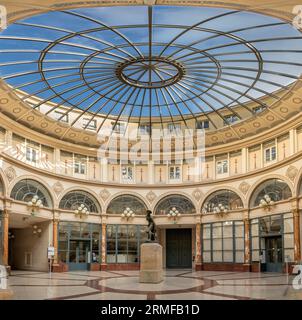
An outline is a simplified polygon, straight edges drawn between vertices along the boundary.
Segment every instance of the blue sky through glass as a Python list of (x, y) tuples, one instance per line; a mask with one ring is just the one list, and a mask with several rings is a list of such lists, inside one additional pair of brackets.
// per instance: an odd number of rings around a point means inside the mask
[[(191, 116), (223, 110), (252, 101), (261, 104), (259, 98), (269, 95), (276, 101), (278, 97), (273, 93), (294, 82), (301, 75), (302, 41), (301, 34), (289, 24), (275, 18), (250, 12), (243, 12), (219, 8), (155, 6), (152, 13), (153, 21), (150, 29), (148, 15), (148, 7), (142, 6), (125, 7), (103, 7), (79, 9), (46, 13), (16, 22), (0, 33), (0, 75), (8, 84), (27, 93), (27, 98), (34, 96), (41, 98), (43, 102), (51, 102), (82, 110), (91, 114), (114, 115), (126, 121), (139, 117), (150, 117), (150, 123), (155, 118), (172, 118), (176, 116)], [(151, 54), (152, 62), (148, 61)]]

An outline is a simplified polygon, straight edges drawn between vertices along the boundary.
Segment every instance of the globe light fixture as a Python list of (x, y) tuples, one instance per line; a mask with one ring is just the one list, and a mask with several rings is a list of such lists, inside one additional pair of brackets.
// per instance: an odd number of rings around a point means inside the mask
[(89, 214), (90, 213), (86, 206), (83, 204), (81, 204), (76, 210), (75, 208), (74, 214), (75, 212), (75, 216), (80, 217), (82, 219), (83, 217), (87, 217)]
[(133, 219), (135, 216), (135, 214), (128, 206), (123, 212), (121, 215), (122, 220), (123, 219), (126, 219), (128, 221), (129, 219)]
[(171, 209), (167, 215), (169, 219), (173, 219), (173, 223), (175, 223), (176, 224), (181, 215), (181, 213), (176, 209), (178, 208), (175, 207), (171, 208)]
[(31, 208), (31, 215), (33, 215), (34, 216), (36, 211), (43, 207), (43, 203), (41, 199), (39, 199), (38, 195), (34, 195), (32, 199), (27, 203), (28, 207)]
[(38, 225), (33, 225), (33, 229), (32, 232), (34, 236), (36, 236), (40, 237), (42, 232), (42, 229), (37, 226)]
[(228, 206), (221, 203), (220, 203), (217, 205), (216, 205), (213, 203), (209, 203), (205, 208), (204, 206), (203, 212), (206, 213), (214, 213), (220, 215), (226, 214), (228, 212), (229, 208)]
[(260, 201), (259, 206), (269, 211), (270, 211), (272, 205), (273, 206), (275, 203), (268, 194), (265, 194), (263, 198)]

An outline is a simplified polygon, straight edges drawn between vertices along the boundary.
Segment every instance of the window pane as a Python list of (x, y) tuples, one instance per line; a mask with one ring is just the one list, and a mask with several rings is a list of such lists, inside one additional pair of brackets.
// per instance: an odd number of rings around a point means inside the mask
[(252, 248), (255, 249), (259, 249), (259, 238), (257, 237), (253, 237), (252, 240)]
[(294, 235), (292, 234), (284, 234), (284, 248), (293, 248), (294, 246)]
[(117, 261), (119, 263), (126, 263), (127, 261), (127, 226), (125, 225), (120, 225), (119, 227), (118, 225), (117, 242), (118, 240)]
[(253, 250), (252, 253), (252, 261), (259, 261), (259, 250)]
[(258, 225), (258, 219), (257, 222), (253, 222), (251, 226), (251, 230), (252, 236), (258, 236), (259, 232)]
[(236, 248), (236, 250), (243, 250), (244, 248), (244, 239), (242, 238), (236, 238), (235, 242)]
[(222, 251), (213, 251), (213, 261), (216, 262), (222, 262)]
[(128, 263), (134, 263), (138, 262), (138, 251), (137, 240), (138, 242), (137, 235), (137, 230), (136, 226), (128, 226)]
[(236, 223), (235, 226), (235, 236), (238, 237), (243, 237), (244, 235), (244, 227), (243, 223), (240, 224)]
[(222, 250), (222, 240), (220, 239), (213, 239), (213, 250)]
[(232, 224), (224, 224), (223, 229), (223, 237), (225, 238), (229, 237), (233, 237), (233, 228)]
[(222, 230), (220, 222), (219, 224), (213, 224), (212, 232), (213, 234), (213, 238), (221, 238), (222, 236)]
[(235, 256), (236, 261), (234, 262), (239, 263), (244, 263), (244, 252), (242, 251), (236, 251), (236, 258)]
[(229, 239), (224, 239), (223, 242), (223, 246), (224, 250), (233, 250), (233, 239), (231, 238)]
[(107, 228), (107, 262), (110, 263), (115, 263), (116, 261), (115, 255), (116, 253), (116, 226), (112, 225), (108, 225)]
[(211, 250), (211, 241), (209, 240), (204, 240), (203, 243), (203, 249), (206, 250)]
[(233, 251), (225, 251), (224, 250), (223, 255), (224, 262), (233, 262)]
[(211, 252), (203, 252), (203, 261), (206, 262), (211, 262)]
[(211, 225), (204, 225), (203, 228), (203, 239), (210, 239), (211, 235)]
[(285, 219), (284, 222), (284, 233), (290, 233), (294, 232), (293, 227), (293, 219)]

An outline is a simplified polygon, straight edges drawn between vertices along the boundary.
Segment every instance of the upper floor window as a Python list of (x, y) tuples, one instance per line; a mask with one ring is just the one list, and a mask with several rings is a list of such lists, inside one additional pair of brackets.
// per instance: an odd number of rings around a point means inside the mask
[(95, 119), (84, 118), (83, 121), (83, 128), (86, 129), (95, 131), (97, 128), (97, 120)]
[(115, 122), (110, 123), (112, 124), (112, 128), (113, 132), (120, 134), (123, 134), (125, 132), (126, 128), (126, 127), (125, 123)]
[(133, 167), (129, 166), (123, 166), (122, 169), (122, 176), (123, 180), (133, 180)]
[(261, 105), (259, 106), (253, 107), (253, 109), (252, 109), (255, 114), (256, 114), (260, 113), (266, 109), (266, 107)]
[(31, 162), (35, 163), (37, 162), (38, 154), (38, 150), (31, 147), (26, 147), (26, 160)]
[(168, 126), (168, 133), (173, 134), (177, 134), (181, 132), (181, 124), (179, 123), (169, 123)]
[(265, 161), (268, 162), (276, 160), (276, 147), (274, 146), (267, 148), (264, 150), (265, 154)]
[(55, 111), (54, 114), (54, 116), (56, 120), (68, 123), (69, 121), (68, 113), (67, 115), (65, 112), (59, 111)]
[(209, 122), (208, 120), (204, 120), (202, 121), (197, 121), (196, 124), (196, 129), (209, 129)]
[(228, 160), (220, 160), (222, 161), (217, 161), (216, 165), (217, 173), (218, 174), (224, 174), (228, 172)]
[(140, 124), (138, 128), (138, 130), (139, 134), (143, 135), (150, 134), (151, 132), (151, 126), (148, 124)]
[(236, 115), (226, 115), (228, 116), (224, 116), (224, 124), (223, 124), (224, 126), (234, 123), (239, 120), (239, 117)]
[(169, 171), (169, 179), (172, 180), (179, 180), (180, 178), (181, 171), (180, 166), (170, 166)]
[(75, 158), (74, 165), (74, 173), (79, 174), (85, 174), (86, 172), (86, 161), (83, 159), (77, 158), (76, 160)]

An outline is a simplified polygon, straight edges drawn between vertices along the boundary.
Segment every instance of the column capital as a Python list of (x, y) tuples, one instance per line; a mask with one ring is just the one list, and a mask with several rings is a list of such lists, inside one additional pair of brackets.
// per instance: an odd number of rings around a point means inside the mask
[(243, 209), (242, 212), (242, 220), (245, 221), (245, 220), (249, 220), (249, 209)]
[(299, 216), (300, 212), (300, 209), (298, 208), (293, 208), (292, 210), (293, 216)]
[(4, 218), (8, 218), (11, 212), (11, 210), (6, 208), (4, 208), (2, 214)]
[(53, 221), (55, 221), (59, 222), (60, 218), (60, 213), (54, 210), (53, 211)]

